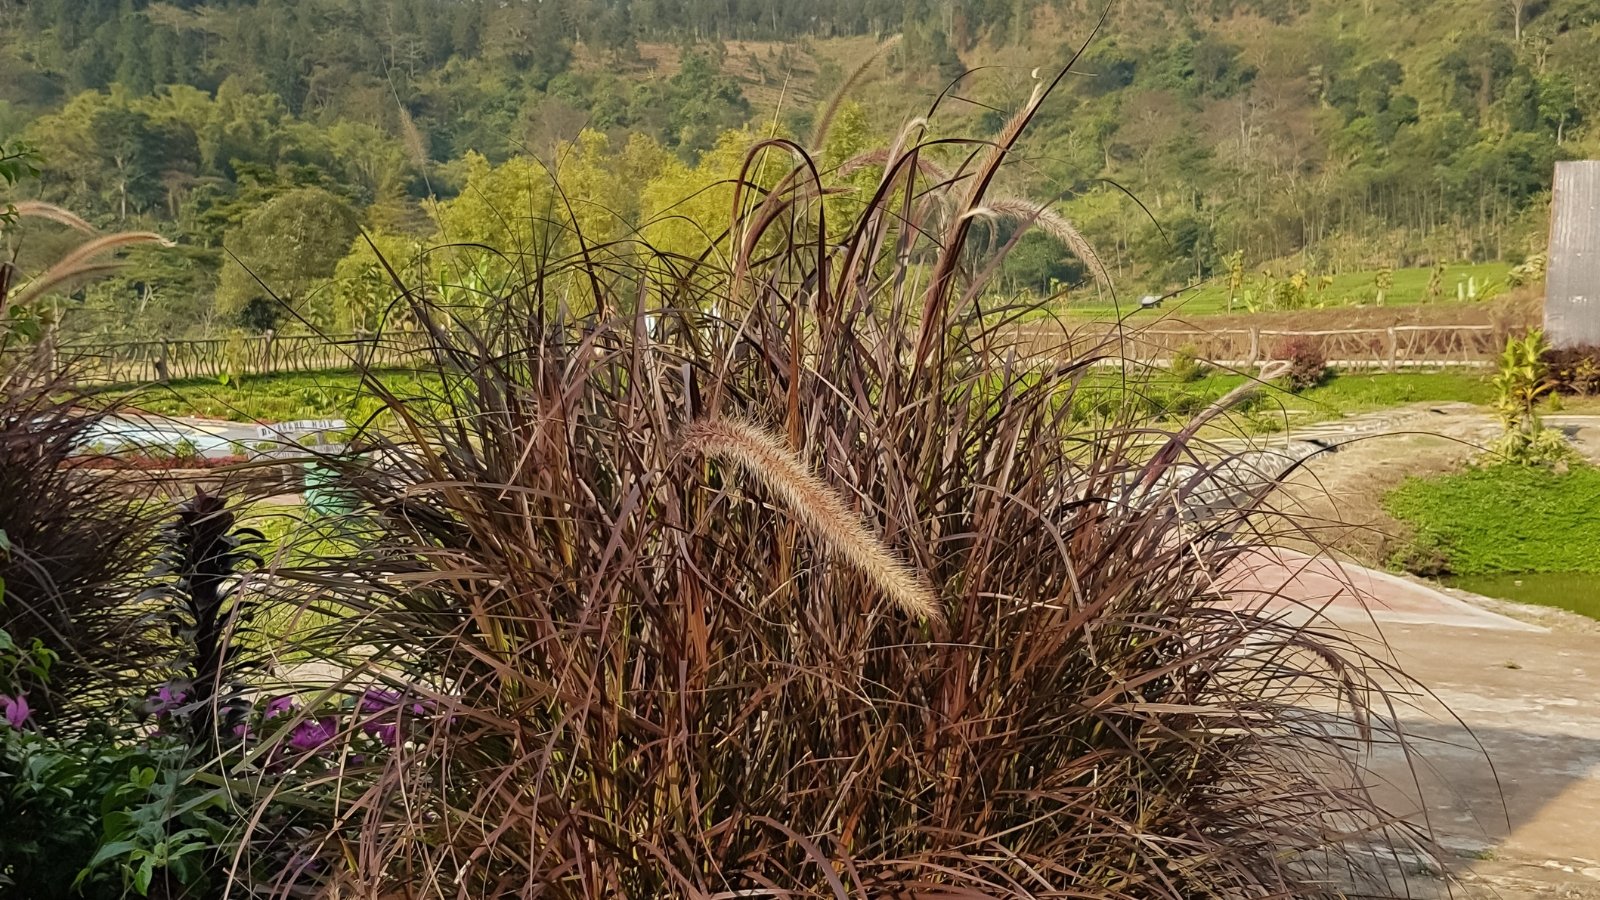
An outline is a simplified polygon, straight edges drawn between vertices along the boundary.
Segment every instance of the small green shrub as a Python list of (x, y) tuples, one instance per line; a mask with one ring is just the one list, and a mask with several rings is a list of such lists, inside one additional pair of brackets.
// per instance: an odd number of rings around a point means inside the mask
[(1186, 384), (1200, 381), (1211, 373), (1210, 366), (1200, 358), (1198, 348), (1191, 344), (1187, 344), (1175, 351), (1169, 369), (1170, 374), (1177, 382)]
[(1518, 287), (1539, 282), (1545, 278), (1548, 260), (1547, 255), (1542, 253), (1528, 257), (1525, 261), (1511, 269), (1506, 278), (1507, 284), (1513, 287)]
[(1172, 418), (1183, 419), (1191, 417), (1199, 413), (1209, 405), (1213, 399), (1198, 391), (1192, 390), (1180, 390), (1170, 393), (1164, 400), (1164, 411), (1167, 416)]
[(1521, 338), (1510, 338), (1501, 356), (1494, 384), (1496, 391), (1495, 408), (1504, 432), (1491, 448), (1491, 461), (1523, 466), (1550, 466), (1573, 460), (1576, 455), (1561, 433), (1544, 427), (1538, 408), (1542, 399), (1556, 389), (1556, 384), (1545, 361), (1548, 346), (1541, 331), (1535, 330)]

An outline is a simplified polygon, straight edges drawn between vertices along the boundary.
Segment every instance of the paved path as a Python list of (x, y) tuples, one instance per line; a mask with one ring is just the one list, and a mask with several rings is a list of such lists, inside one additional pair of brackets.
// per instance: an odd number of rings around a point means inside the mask
[(1255, 551), (1239, 559), (1222, 575), (1222, 589), (1242, 605), (1264, 608), (1301, 619), (1316, 615), (1341, 624), (1396, 623), (1542, 633), (1549, 629), (1503, 615), (1472, 604), (1427, 583), (1388, 574), (1324, 556), (1314, 557), (1292, 550), (1274, 548)]
[(1600, 898), (1600, 624), (1563, 613), (1482, 600), (1415, 581), (1286, 550), (1265, 550), (1243, 559), (1224, 576), (1224, 585), (1241, 604), (1344, 629), (1375, 657), (1393, 663), (1417, 684), (1392, 683), (1402, 731), (1411, 745), (1411, 754), (1394, 745), (1380, 745), (1368, 760), (1371, 786), (1389, 809), (1430, 825), (1442, 854), (1432, 863), (1451, 871), (1458, 880), (1454, 888), (1444, 880), (1411, 879), (1416, 896), (1518, 897)]
[[(1422, 895), (1600, 900), (1600, 623), (1555, 610), (1503, 603), (1291, 550), (1264, 550), (1242, 561), (1223, 576), (1238, 603), (1260, 605), (1303, 620), (1320, 614), (1322, 621), (1353, 632), (1378, 657), (1394, 663), (1427, 691), (1406, 690), (1398, 716), (1414, 750), (1409, 756), (1396, 746), (1380, 746), (1369, 761), (1374, 789), (1394, 809), (1431, 824), (1444, 853), (1439, 863), (1460, 879), (1456, 886), (1424, 880), (1410, 885)], [(1302, 427), (1268, 442), (1263, 451), (1311, 439), (1334, 444), (1357, 440), (1349, 451), (1310, 457), (1305, 475), (1311, 490), (1373, 481), (1381, 464), (1386, 478), (1420, 464), (1425, 440), (1397, 436), (1418, 431), (1442, 435), (1428, 452), (1463, 458), (1497, 431), (1492, 417), (1468, 405), (1448, 404), (1417, 407)], [(1600, 454), (1600, 416), (1548, 416), (1546, 424), (1565, 429), (1588, 456)]]

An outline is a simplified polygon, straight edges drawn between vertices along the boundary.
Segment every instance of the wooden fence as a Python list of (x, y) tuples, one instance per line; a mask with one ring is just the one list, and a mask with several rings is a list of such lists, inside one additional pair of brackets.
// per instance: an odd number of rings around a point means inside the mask
[(418, 365), (427, 344), (425, 334), (419, 333), (388, 333), (378, 336), (334, 335), (283, 335), (267, 334), (211, 339), (159, 341), (133, 341), (117, 344), (62, 346), (55, 356), (62, 367), (70, 367), (79, 382), (100, 384), (121, 383), (147, 383), (196, 378), (214, 378), (352, 368), (362, 364), (386, 369)]
[[(1455, 325), (1300, 331), (1253, 328), (1208, 330), (1161, 327), (1115, 331), (1091, 327), (1069, 334), (1051, 326), (1023, 330), (998, 343), (997, 350), (1014, 347), (1038, 362), (1068, 360), (1110, 340), (1130, 359), (1162, 363), (1186, 348), (1203, 360), (1244, 369), (1270, 359), (1292, 340), (1314, 342), (1334, 368), (1356, 371), (1398, 371), (1406, 368), (1492, 367), (1508, 336), (1504, 329), (1486, 325)], [(330, 369), (350, 369), (358, 364), (401, 368), (421, 363), (428, 340), (422, 332), (370, 336), (262, 335), (200, 340), (133, 341), (117, 344), (61, 347), (57, 358), (64, 364), (70, 361), (80, 381), (88, 383), (149, 383), (182, 379), (286, 373)]]
[(1334, 368), (1352, 371), (1395, 371), (1424, 368), (1493, 368), (1509, 334), (1504, 328), (1488, 325), (1452, 325), (1448, 326), (1405, 326), (1303, 331), (1257, 328), (1216, 330), (1162, 327), (1116, 331), (1100, 329), (1081, 330), (1065, 336), (1057, 329), (1028, 332), (1018, 343), (1030, 357), (1040, 361), (1070, 359), (1108, 341), (1126, 357), (1148, 362), (1165, 362), (1184, 349), (1192, 352), (1200, 359), (1231, 367), (1247, 368), (1282, 355), (1291, 342), (1308, 342), (1316, 346)]

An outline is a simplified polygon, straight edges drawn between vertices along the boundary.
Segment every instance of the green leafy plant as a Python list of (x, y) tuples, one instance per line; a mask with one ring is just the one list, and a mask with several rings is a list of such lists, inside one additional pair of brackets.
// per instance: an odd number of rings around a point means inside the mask
[(188, 744), (170, 737), (147, 737), (124, 725), (104, 723), (80, 732), (59, 736), (0, 723), (0, 845), (7, 849), (0, 861), (0, 884), (28, 885), (28, 897), (40, 900), (121, 900), (131, 893), (149, 897), (156, 886), (162, 898), (198, 898), (213, 875), (203, 864), (207, 852), (226, 838), (230, 829), (213, 814), (227, 807), (227, 795), (195, 779)]
[(1508, 274), (1506, 279), (1508, 286), (1517, 287), (1541, 282), (1545, 279), (1548, 260), (1548, 256), (1544, 253), (1532, 254), (1523, 262), (1513, 267)]
[(1496, 393), (1495, 410), (1502, 428), (1502, 435), (1491, 447), (1492, 459), (1522, 466), (1550, 466), (1576, 458), (1563, 433), (1545, 427), (1539, 412), (1540, 402), (1557, 387), (1545, 359), (1548, 346), (1541, 330), (1533, 330), (1521, 338), (1511, 337), (1500, 357), (1498, 370), (1493, 380)]
[(1210, 366), (1200, 358), (1198, 348), (1191, 344), (1187, 344), (1175, 350), (1168, 370), (1170, 375), (1180, 383), (1188, 384), (1202, 380), (1211, 372)]
[(28, 178), (36, 177), (39, 173), (37, 153), (25, 143), (17, 142), (0, 142), (0, 180), (6, 188)]
[(115, 872), (123, 889), (144, 897), (150, 896), (152, 885), (162, 883), (161, 897), (201, 897), (201, 886), (211, 883), (215, 849), (229, 837), (230, 826), (215, 814), (230, 812), (227, 793), (193, 780), (197, 770), (188, 765), (189, 746), (166, 740), (162, 746), (146, 751), (147, 757), (122, 760), (122, 778), (108, 787), (100, 804), (101, 841), (93, 856), (72, 881), (76, 890), (110, 872)]

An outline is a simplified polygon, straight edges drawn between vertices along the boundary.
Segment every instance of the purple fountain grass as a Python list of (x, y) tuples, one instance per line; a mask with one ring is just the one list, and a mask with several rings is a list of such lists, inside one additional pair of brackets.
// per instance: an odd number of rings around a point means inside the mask
[[(993, 333), (1014, 308), (976, 317), (960, 300), (981, 290), (964, 245), (971, 219), (1008, 153), (976, 145), (968, 166), (951, 167), (964, 195), (939, 232), (920, 231), (913, 207), (928, 178), (918, 160), (950, 142), (912, 141), (884, 158), (884, 176), (852, 221), (828, 222), (830, 192), (798, 148), (767, 142), (759, 152), (796, 154), (796, 172), (768, 195), (749, 188), (730, 231), (746, 254), (725, 264), (660, 256), (636, 242), (598, 246), (575, 235), (510, 250), (528, 281), (480, 310), (438, 309), (419, 288), (401, 296), (432, 337), (436, 419), (372, 379), (395, 425), (367, 429), (334, 467), (362, 542), (272, 576), (282, 594), (326, 615), (299, 649), (329, 662), (372, 722), (415, 697), (437, 710), (410, 738), (337, 781), (324, 769), (289, 771), (257, 800), (305, 811), (294, 847), (261, 857), (304, 861), (269, 884), (273, 894), (345, 888), (419, 898), (820, 897), (1114, 898), (1333, 897), (1373, 854), (1426, 835), (1391, 816), (1364, 790), (1361, 755), (1381, 740), (1403, 740), (1387, 718), (1389, 670), (1336, 630), (1229, 603), (1214, 587), (1229, 563), (1289, 527), (1249, 491), (1229, 515), (1197, 519), (1186, 511), (1193, 492), (1228, 464), (1197, 459), (1194, 428), (1164, 432), (1132, 404), (1090, 427), (1072, 414), (1080, 384), (1098, 364), (1119, 362), (1115, 344), (1027, 367)], [(276, 736), (290, 748), (367, 748), (377, 733), (313, 718)], [(1005, 131), (1013, 142), (1049, 91), (1041, 90)], [(586, 318), (567, 315), (571, 292), (601, 299)], [(1377, 879), (1365, 890), (1401, 896), (1405, 882)]]

